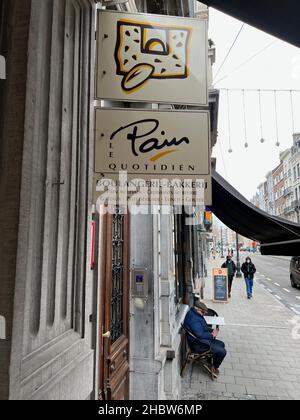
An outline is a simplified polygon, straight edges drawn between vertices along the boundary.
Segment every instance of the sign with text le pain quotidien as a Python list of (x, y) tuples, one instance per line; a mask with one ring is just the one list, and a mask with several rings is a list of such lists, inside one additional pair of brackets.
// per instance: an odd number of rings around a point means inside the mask
[(209, 111), (160, 111), (154, 110), (97, 108), (96, 112), (95, 143), (95, 175), (115, 180), (123, 170), (127, 172), (128, 180), (139, 179), (147, 180), (166, 179), (191, 180), (195, 182), (206, 181), (199, 187), (205, 191), (206, 202), (210, 202), (211, 189), (209, 181), (210, 175), (209, 118)]

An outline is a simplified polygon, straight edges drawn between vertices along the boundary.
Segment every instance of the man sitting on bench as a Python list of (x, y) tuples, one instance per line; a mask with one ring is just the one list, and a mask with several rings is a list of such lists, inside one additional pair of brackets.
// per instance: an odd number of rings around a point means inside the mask
[(225, 344), (216, 338), (219, 332), (217, 329), (214, 330), (208, 326), (204, 318), (204, 317), (208, 310), (207, 306), (202, 302), (196, 301), (185, 317), (183, 326), (201, 341), (193, 339), (189, 334), (187, 337), (190, 348), (195, 353), (202, 353), (208, 350), (209, 346), (213, 356), (213, 371), (211, 371), (211, 367), (205, 364), (204, 366), (209, 372), (215, 376), (219, 375), (219, 368), (226, 355)]

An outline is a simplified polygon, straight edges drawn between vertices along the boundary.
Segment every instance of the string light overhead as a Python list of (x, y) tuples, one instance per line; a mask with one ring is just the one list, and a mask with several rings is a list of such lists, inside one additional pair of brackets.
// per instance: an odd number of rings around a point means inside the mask
[(259, 106), (260, 123), (260, 127), (261, 135), (260, 142), (262, 143), (266, 142), (265, 141), (263, 133), (263, 124), (262, 111), (261, 94), (261, 90), (258, 90)]
[(244, 125), (244, 137), (245, 141), (244, 146), (246, 148), (250, 147), (249, 146), (247, 134), (247, 128), (246, 113), (246, 109), (245, 94), (245, 90), (242, 91), (243, 103), (243, 107)]
[(229, 92), (227, 89), (227, 102), (228, 118), (228, 136), (229, 144), (229, 148), (228, 152), (231, 153), (233, 153), (233, 150), (231, 144), (231, 130), (230, 113), (230, 109), (229, 96)]
[[(242, 100), (242, 109), (235, 104), (234, 121), (240, 121), (239, 125), (242, 125), (244, 139), (242, 139), (242, 145), (245, 149), (249, 148), (251, 134), (249, 136), (249, 116), (252, 117), (250, 128), (255, 129), (255, 119), (253, 122), (253, 115), (256, 115), (256, 112), (249, 115), (250, 111), (246, 95), (249, 91), (257, 94), (257, 102), (252, 100), (252, 106), (258, 111), (259, 117), (258, 121), (260, 134), (259, 143), (263, 145), (266, 141), (266, 126), (265, 122), (268, 114), (268, 125), (270, 128), (270, 110), (274, 106), (275, 120), (275, 137), (276, 139), (275, 146), (280, 148), (280, 133), (279, 118), (282, 114), (279, 114), (279, 100), (278, 93), (281, 92), (286, 93), (280, 97), (281, 109), (285, 103), (284, 109), (284, 113), (286, 113), (286, 109), (289, 109), (289, 105), (286, 106), (286, 100), (290, 102), (291, 124), (292, 134), (296, 133), (295, 106), (299, 106), (298, 96), (296, 101), (296, 94), (299, 94), (299, 100), (300, 98), (300, 90), (276, 89), (237, 89), (221, 88), (218, 90), (226, 92), (227, 102), (227, 117), (228, 121), (227, 125), (228, 129), (228, 153), (233, 153), (234, 149), (232, 143), (232, 135), (231, 106), (234, 106), (231, 102), (230, 92), (241, 92)], [(267, 101), (263, 100), (263, 93), (271, 93)], [(242, 120), (239, 115), (242, 110)], [(266, 106), (269, 108), (266, 110)]]
[(276, 145), (278, 148), (280, 145), (279, 138), (279, 134), (278, 119), (278, 115), (277, 98), (277, 93), (275, 89), (274, 92), (274, 98), (275, 112), (275, 116), (276, 132), (276, 136), (277, 140)]
[(291, 110), (292, 126), (292, 134), (296, 133), (295, 132), (295, 126), (294, 109), (293, 96), (293, 92), (294, 91), (290, 90), (290, 102)]

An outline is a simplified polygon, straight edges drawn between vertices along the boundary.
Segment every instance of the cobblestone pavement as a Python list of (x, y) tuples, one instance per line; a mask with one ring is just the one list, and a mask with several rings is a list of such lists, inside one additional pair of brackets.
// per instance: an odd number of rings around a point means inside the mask
[[(216, 303), (211, 302), (212, 290), (212, 282), (209, 276), (206, 283), (204, 300), (207, 305), (217, 311), (219, 315), (225, 318), (226, 326), (221, 327), (219, 339), (225, 342), (227, 350), (227, 356), (220, 369), (220, 375), (217, 380), (212, 381), (199, 365), (187, 365), (182, 380), (182, 398), (186, 400), (221, 400), (296, 399), (300, 399), (300, 328), (295, 329), (292, 320), (299, 322), (300, 318), (295, 318), (295, 314), (274, 298), (267, 290), (257, 283), (254, 287), (254, 297), (251, 301), (246, 298), (244, 279), (234, 279), (231, 299), (228, 304)], [(221, 260), (214, 260), (210, 262), (209, 273), (213, 267), (220, 267)], [(298, 335), (298, 340), (292, 337), (292, 329)]]

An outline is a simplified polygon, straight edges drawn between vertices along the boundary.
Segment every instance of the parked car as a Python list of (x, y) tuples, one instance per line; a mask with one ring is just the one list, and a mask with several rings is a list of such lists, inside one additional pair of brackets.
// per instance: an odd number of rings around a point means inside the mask
[(300, 286), (300, 258), (299, 256), (297, 257), (292, 257), (290, 264), (290, 276), (291, 286), (295, 288)]

